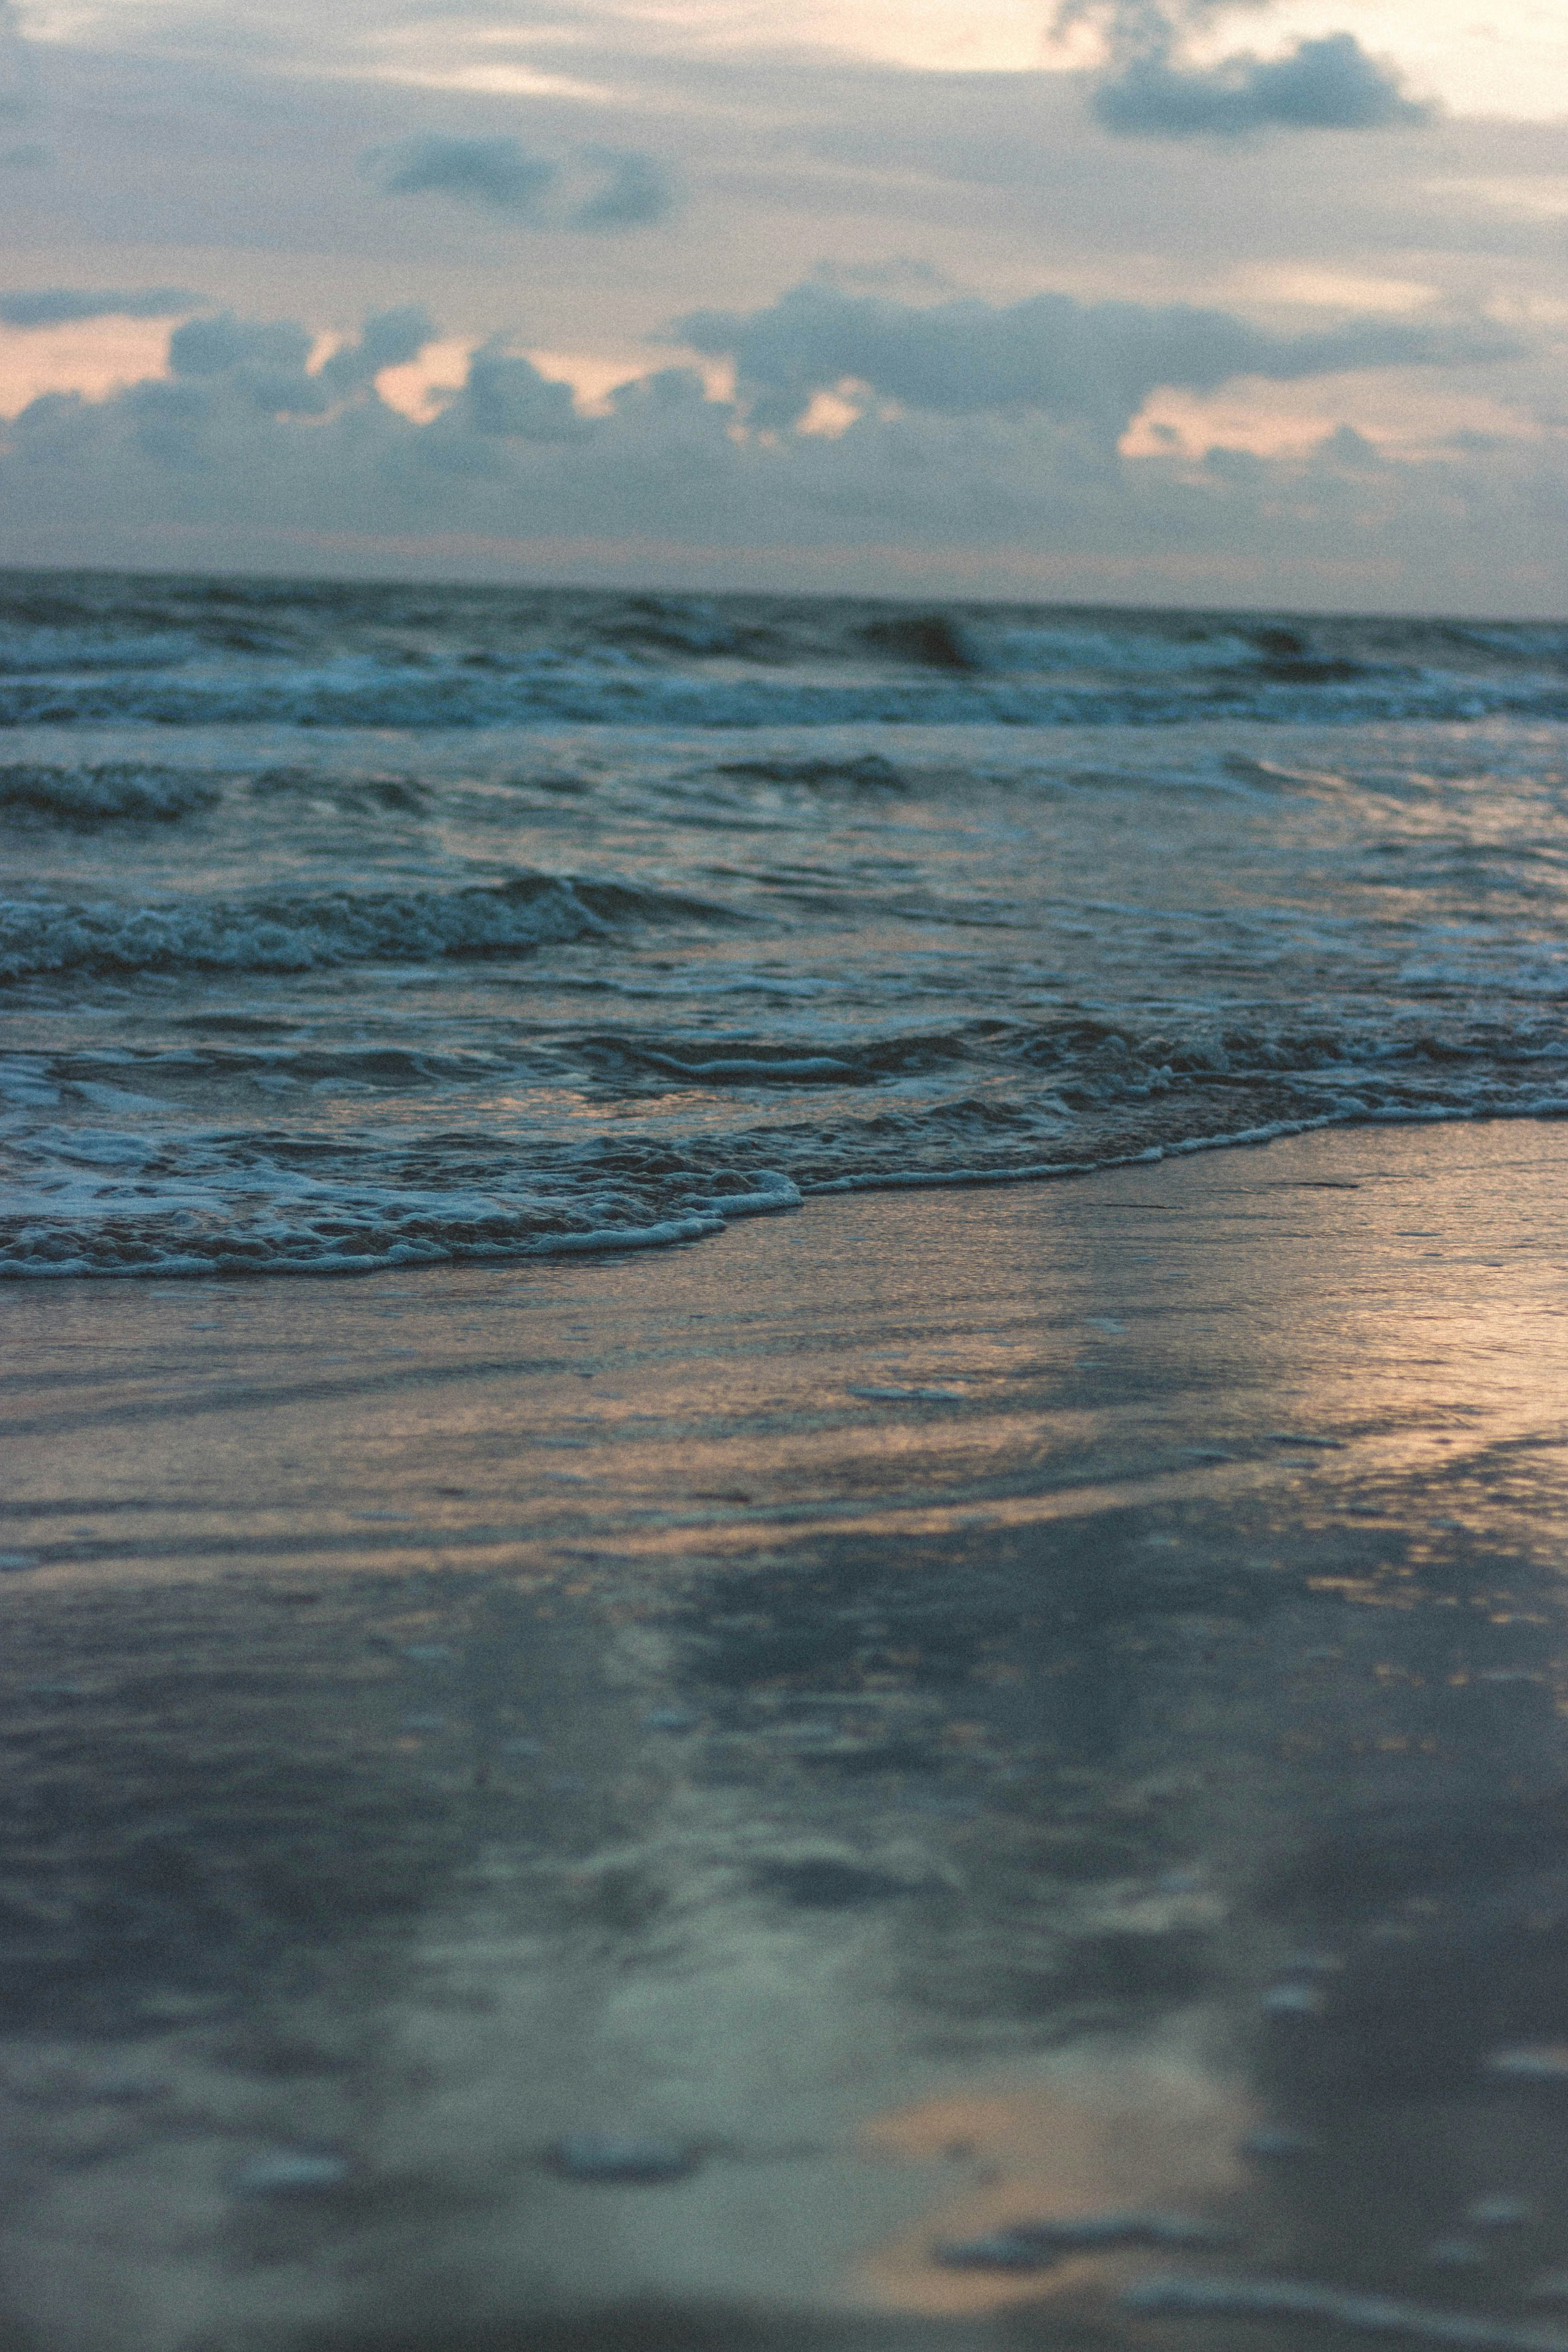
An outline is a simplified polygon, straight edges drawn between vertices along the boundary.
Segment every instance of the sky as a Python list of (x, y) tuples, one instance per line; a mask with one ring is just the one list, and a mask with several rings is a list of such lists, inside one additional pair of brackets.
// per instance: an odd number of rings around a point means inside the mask
[(1246, 0), (801, 0), (786, 14), (761, 0), (0, 0), (0, 562), (34, 564), (1521, 615), (1568, 613), (1568, 13), (1553, 1)]

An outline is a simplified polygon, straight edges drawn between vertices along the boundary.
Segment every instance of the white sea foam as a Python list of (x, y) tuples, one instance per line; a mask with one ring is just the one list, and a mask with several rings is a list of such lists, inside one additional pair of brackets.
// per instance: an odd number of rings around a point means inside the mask
[(338, 1173), (316, 1173), (279, 1154), (275, 1138), (213, 1132), (138, 1133), (85, 1128), (37, 1132), (28, 1139), (30, 1169), (0, 1191), (0, 1276), (345, 1274), (454, 1261), (514, 1259), (665, 1246), (717, 1234), (736, 1218), (773, 1213), (799, 1206), (800, 1190), (779, 1171), (754, 1171), (749, 1177), (667, 1169), (628, 1183), (569, 1163), (550, 1171), (510, 1165), (498, 1154), (492, 1184), (432, 1183), (428, 1145), (424, 1182), (369, 1148)]

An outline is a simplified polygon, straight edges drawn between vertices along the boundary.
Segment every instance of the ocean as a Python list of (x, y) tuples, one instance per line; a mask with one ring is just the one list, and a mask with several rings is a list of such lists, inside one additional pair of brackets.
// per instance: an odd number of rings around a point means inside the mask
[(11, 572), (0, 583), (0, 1271), (9, 1276), (312, 1275), (689, 1242), (823, 1192), (1028, 1180), (1348, 1122), (1561, 1115), (1567, 1110), (1568, 626), (994, 604)]

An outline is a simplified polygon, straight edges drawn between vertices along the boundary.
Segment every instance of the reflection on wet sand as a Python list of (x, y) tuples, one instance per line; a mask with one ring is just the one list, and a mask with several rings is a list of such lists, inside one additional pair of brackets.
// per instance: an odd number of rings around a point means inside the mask
[[(1246, 2168), (1238, 2148), (1251, 2116), (1245, 2091), (1213, 2075), (1194, 2028), (1154, 2049), (1096, 2052), (1090, 2063), (1062, 2064), (1031, 2083), (948, 2093), (863, 2126), (861, 2145), (889, 2160), (948, 2162), (961, 2185), (910, 2230), (869, 2253), (852, 2282), (886, 2306), (942, 2316), (971, 2315), (1050, 2295), (1072, 2298), (1110, 2286), (1148, 2265), (1125, 2252), (1127, 2244), (1206, 2241), (1204, 2214), (1242, 2182)], [(1100, 2248), (1074, 2244), (1075, 2236), (1109, 2242)], [(1228, 2233), (1211, 2224), (1216, 2242)]]
[(1037, 1190), (830, 1202), (677, 1258), (205, 1292), (96, 1286), (6, 1297), (3, 1398), (14, 1470), (0, 1531), (10, 1803), (0, 1823), (0, 2115), (11, 2170), (0, 2251), (19, 2337), (47, 2352), (519, 2347), (668, 2352), (1028, 2342), (1296, 2352), (1370, 2297), (1452, 2320), (1455, 2342), (1546, 2342), (1568, 2248), (1568, 1795), (1563, 1748), (1563, 1319), (1559, 1129), (1339, 1134)]

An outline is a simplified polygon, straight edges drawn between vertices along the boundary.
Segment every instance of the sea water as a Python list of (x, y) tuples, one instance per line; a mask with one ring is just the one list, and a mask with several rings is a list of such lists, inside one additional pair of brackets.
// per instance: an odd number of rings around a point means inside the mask
[(311, 1274), (685, 1242), (826, 1190), (1030, 1179), (1346, 1121), (1551, 1115), (1567, 1111), (1568, 625), (1372, 620), (965, 604), (14, 573), (0, 577), (0, 1271), (10, 1276)]

